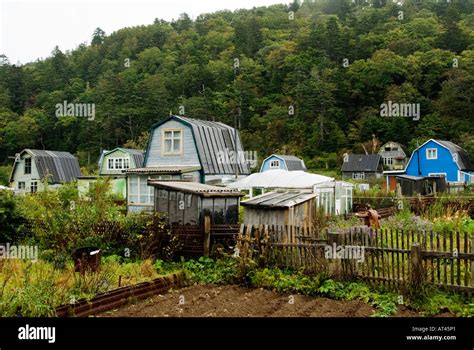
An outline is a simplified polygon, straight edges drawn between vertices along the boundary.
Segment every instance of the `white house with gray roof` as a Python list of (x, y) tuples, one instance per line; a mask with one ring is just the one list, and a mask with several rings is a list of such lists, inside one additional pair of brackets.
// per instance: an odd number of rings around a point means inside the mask
[(33, 193), (43, 188), (43, 182), (46, 177), (48, 183), (54, 188), (66, 182), (76, 180), (81, 174), (78, 160), (69, 152), (26, 149), (16, 155), (10, 178), (10, 187), (21, 193), (29, 192)]

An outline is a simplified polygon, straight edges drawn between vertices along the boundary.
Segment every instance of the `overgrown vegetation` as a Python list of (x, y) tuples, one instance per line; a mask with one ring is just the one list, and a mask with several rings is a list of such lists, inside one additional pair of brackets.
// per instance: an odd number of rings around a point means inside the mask
[(80, 196), (74, 184), (67, 184), (54, 191), (46, 190), (22, 196), (14, 196), (6, 191), (0, 191), (0, 229), (2, 241), (17, 244), (25, 243), (38, 246), (42, 258), (63, 265), (74, 249), (86, 246), (100, 247), (106, 255), (119, 255), (124, 257), (142, 260), (152, 258), (172, 259), (180, 244), (171, 234), (166, 224), (165, 216), (158, 214), (139, 213), (126, 215), (123, 207), (117, 205), (113, 197), (108, 194), (109, 180), (105, 179), (94, 184), (85, 196)]
[(131, 285), (151, 280), (160, 276), (150, 260), (132, 262), (116, 256), (111, 256), (103, 259), (100, 271), (95, 273), (89, 272), (83, 275), (75, 272), (72, 262), (68, 262), (63, 268), (57, 268), (52, 264), (43, 260), (35, 262), (16, 260), (0, 260), (0, 316), (22, 316), (26, 317), (47, 316), (54, 316), (54, 309), (61, 305), (75, 302), (83, 298), (90, 299), (99, 293), (118, 288), (119, 278), (122, 286)]

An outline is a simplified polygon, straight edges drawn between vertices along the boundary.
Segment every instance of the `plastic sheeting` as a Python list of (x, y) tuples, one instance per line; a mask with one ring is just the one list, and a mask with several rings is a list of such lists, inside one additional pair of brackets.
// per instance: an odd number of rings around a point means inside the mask
[(227, 187), (231, 188), (240, 189), (263, 188), (274, 188), (297, 189), (311, 189), (315, 185), (334, 181), (334, 178), (321, 175), (308, 173), (303, 171), (289, 171), (278, 169), (273, 170), (268, 170), (264, 172), (251, 174), (251, 175), (241, 180), (228, 184)]

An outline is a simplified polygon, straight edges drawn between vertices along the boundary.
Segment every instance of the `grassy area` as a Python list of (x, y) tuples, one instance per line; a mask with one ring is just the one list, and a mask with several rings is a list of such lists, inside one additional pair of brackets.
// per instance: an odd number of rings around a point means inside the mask
[(42, 316), (54, 316), (54, 309), (60, 305), (74, 302), (83, 298), (89, 299), (100, 293), (117, 288), (120, 276), (122, 286), (132, 285), (157, 278), (161, 275), (153, 265), (151, 260), (132, 262), (121, 262), (119, 257), (113, 256), (103, 258), (100, 271), (95, 273), (88, 273), (84, 275), (74, 272), (73, 262), (68, 262), (65, 267), (61, 269), (57, 268), (51, 263), (41, 260), (35, 262), (20, 260), (0, 260), (0, 316), (6, 317), (17, 316), (31, 317)]

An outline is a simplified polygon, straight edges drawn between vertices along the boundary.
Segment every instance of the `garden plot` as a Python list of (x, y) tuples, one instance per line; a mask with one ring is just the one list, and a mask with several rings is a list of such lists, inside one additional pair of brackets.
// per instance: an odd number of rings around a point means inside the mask
[[(322, 297), (314, 297), (298, 295), (281, 294), (262, 288), (250, 289), (232, 285), (221, 286), (197, 284), (181, 289), (171, 291), (163, 295), (157, 295), (144, 301), (97, 315), (101, 317), (371, 317), (375, 311), (373, 307), (359, 300), (335, 300)], [(416, 312), (401, 308), (395, 316), (419, 316)]]

